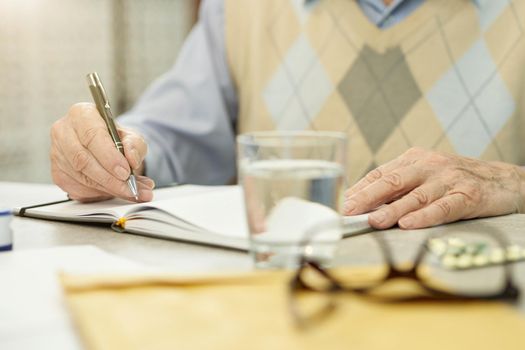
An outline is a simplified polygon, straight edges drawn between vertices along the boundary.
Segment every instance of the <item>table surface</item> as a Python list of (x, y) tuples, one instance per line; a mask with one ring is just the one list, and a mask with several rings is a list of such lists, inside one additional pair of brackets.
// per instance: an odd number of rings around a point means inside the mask
[[(118, 234), (104, 226), (87, 225), (14, 217), (12, 224), (15, 251), (65, 246), (92, 245), (112, 254), (149, 267), (164, 268), (183, 273), (227, 271), (246, 271), (253, 268), (251, 258), (247, 253), (180, 242), (162, 240), (129, 234)], [(59, 189), (52, 185), (0, 182), (0, 206), (16, 207), (49, 201), (63, 199), (64, 195)], [(488, 229), (504, 232), (511, 241), (525, 246), (525, 215), (516, 215), (495, 218), (474, 220), (443, 226), (439, 230), (463, 230), (474, 231)], [(383, 231), (382, 236), (391, 248), (396, 262), (411, 260), (421, 244), (429, 234), (428, 230), (402, 231), (398, 229)], [(342, 254), (353, 257), (354, 261), (365, 263), (370, 259), (362, 236), (345, 239), (342, 243), (340, 250)], [(514, 273), (518, 284), (525, 293), (525, 263), (519, 263), (514, 266)], [(525, 304), (522, 297), (522, 302), (518, 307), (521, 311), (525, 310)], [(2, 340), (0, 335), (0, 345)]]
[[(28, 218), (14, 217), (12, 225), (14, 235), (13, 242), (15, 250), (29, 249), (73, 245), (94, 245), (105, 251), (145, 264), (172, 269), (180, 272), (239, 270), (248, 270), (252, 268), (251, 258), (245, 253), (231, 250), (211, 248), (204, 246), (179, 242), (169, 241), (130, 234), (120, 234), (113, 231), (108, 227), (99, 225), (90, 225), (59, 222)], [(11, 207), (25, 206), (50, 201), (64, 199), (65, 195), (61, 190), (52, 185), (33, 184), (0, 182), (0, 205)]]

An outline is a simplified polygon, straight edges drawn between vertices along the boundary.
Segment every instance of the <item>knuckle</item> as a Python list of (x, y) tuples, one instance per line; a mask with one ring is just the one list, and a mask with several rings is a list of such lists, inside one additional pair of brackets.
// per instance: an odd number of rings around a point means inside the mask
[(59, 136), (59, 134), (56, 126), (53, 124), (50, 130), (50, 133), (49, 133), (51, 141), (51, 144), (53, 144), (58, 141), (57, 140)]
[(362, 204), (367, 206), (371, 204), (373, 202), (372, 198), (369, 193), (365, 191), (361, 191), (361, 192), (354, 195), (353, 200), (354, 200), (358, 203), (362, 203)]
[(82, 149), (74, 153), (72, 160), (72, 165), (74, 170), (80, 172), (86, 168), (89, 163), (90, 158), (86, 150)]
[(75, 118), (79, 117), (83, 115), (86, 108), (87, 103), (75, 103), (70, 107), (68, 111), (67, 116), (71, 118)]
[(60, 137), (60, 131), (62, 127), (63, 120), (61, 119), (59, 119), (52, 124), (50, 131), (51, 140), (54, 141)]
[(417, 201), (419, 205), (423, 206), (428, 204), (430, 200), (428, 194), (423, 190), (419, 189), (415, 189), (408, 195), (416, 201)]
[(395, 205), (395, 203), (392, 203), (392, 204), (384, 206), (385, 207), (381, 209), (382, 211), (385, 215), (385, 217), (390, 218), (395, 218), (399, 217), (401, 212), (402, 208), (399, 207), (399, 205)]
[(456, 183), (462, 180), (464, 176), (464, 173), (462, 169), (459, 169), (454, 167), (451, 167), (443, 169), (443, 175), (448, 179), (450, 179)]
[(103, 134), (103, 133), (107, 131), (101, 127), (95, 126), (91, 127), (86, 128), (80, 137), (80, 141), (84, 146), (89, 148), (89, 147), (97, 137), (98, 136)]
[(480, 183), (468, 183), (463, 185), (461, 190), (456, 192), (461, 195), (462, 205), (468, 207), (480, 202), (482, 198), (482, 191)]
[(145, 156), (147, 152), (148, 146), (145, 140), (141, 135), (137, 134), (134, 134), (127, 136), (123, 141), (126, 149), (131, 150), (136, 150), (138, 154), (141, 158)]
[(466, 187), (464, 193), (467, 198), (473, 202), (476, 202), (480, 200), (482, 191), (481, 189), (481, 185), (478, 183), (469, 183)]
[(434, 152), (432, 152), (428, 157), (428, 159), (429, 163), (440, 167), (448, 163), (449, 163), (449, 158), (445, 155), (440, 153)]
[(98, 183), (96, 182), (86, 175), (82, 173), (79, 176), (81, 180), (81, 183), (85, 185), (86, 187), (95, 189), (98, 188)]
[(451, 206), (449, 202), (445, 200), (435, 203), (435, 205), (444, 217), (448, 217), (451, 214), (452, 210)]
[(120, 181), (116, 180), (115, 178), (108, 174), (109, 175), (105, 175), (100, 179), (99, 184), (103, 186), (105, 188), (116, 188), (120, 187)]
[(404, 184), (402, 177), (399, 173), (394, 172), (387, 175), (382, 179), (383, 182), (390, 187), (397, 190), (403, 188)]
[(417, 156), (422, 154), (428, 151), (420, 147), (410, 147), (404, 154), (404, 155), (409, 156)]
[(58, 151), (57, 151), (55, 147), (51, 147), (49, 154), (49, 159), (52, 165), (58, 163), (59, 159)]
[(71, 106), (68, 112), (68, 116), (73, 117), (77, 117), (86, 115), (86, 113), (92, 113), (95, 108), (93, 103), (83, 102), (79, 102), (81, 103), (76, 103)]
[(98, 186), (96, 187), (101, 187), (103, 188), (105, 192), (115, 192), (113, 193), (123, 192), (124, 190), (125, 183), (121, 181), (118, 180), (109, 174), (105, 175), (104, 175), (98, 179), (97, 179), (96, 183)]
[(365, 179), (369, 182), (373, 182), (379, 179), (383, 176), (382, 171), (378, 168), (377, 168), (366, 174)]
[(417, 164), (420, 160), (425, 159), (429, 156), (428, 155), (429, 151), (423, 148), (417, 147), (411, 147), (400, 156), (399, 155), (398, 160), (402, 166), (413, 166)]
[(143, 136), (139, 136), (140, 144), (141, 144), (142, 156), (145, 156), (147, 154), (148, 150), (148, 145), (146, 141)]
[(99, 125), (104, 122), (102, 122), (101, 118), (97, 118), (98, 112), (94, 104), (90, 103), (77, 103), (70, 108), (66, 117), (65, 118), (72, 126), (76, 130), (82, 130), (87, 126), (92, 125)]

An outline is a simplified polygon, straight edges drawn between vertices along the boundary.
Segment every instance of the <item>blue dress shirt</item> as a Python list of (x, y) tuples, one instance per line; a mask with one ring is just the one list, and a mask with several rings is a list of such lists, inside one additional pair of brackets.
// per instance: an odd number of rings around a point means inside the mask
[[(123, 125), (134, 128), (142, 134), (148, 143), (149, 149), (146, 159), (146, 174), (160, 185), (177, 182), (212, 185), (230, 183), (236, 176), (235, 157), (235, 136), (238, 101), (227, 63), (224, 32), (224, 0), (205, 0), (201, 8), (199, 20), (191, 32), (184, 45), (174, 66), (150, 86), (131, 110), (120, 117), (119, 122)], [(383, 0), (358, 0), (360, 7), (369, 19), (380, 28), (385, 28), (400, 22), (420, 5), (424, 0), (394, 0), (389, 6), (385, 6)], [(312, 2), (324, 0), (305, 0), (305, 5)]]

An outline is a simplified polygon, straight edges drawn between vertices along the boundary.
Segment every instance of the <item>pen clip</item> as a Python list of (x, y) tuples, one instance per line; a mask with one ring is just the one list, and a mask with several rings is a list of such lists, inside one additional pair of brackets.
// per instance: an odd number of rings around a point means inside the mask
[(110, 104), (106, 94), (105, 90), (97, 73), (93, 72), (94, 73), (90, 73), (86, 76), (89, 87), (96, 105), (98, 111), (101, 116), (105, 121), (109, 132), (117, 148), (122, 152), (123, 152), (120, 139), (118, 133), (113, 117), (111, 110)]
[(105, 109), (109, 110), (110, 108), (110, 103), (105, 90), (103, 86), (97, 73), (95, 72), (87, 75), (87, 77), (88, 85), (94, 87), (99, 94), (99, 96), (101, 100), (100, 102), (101, 102)]

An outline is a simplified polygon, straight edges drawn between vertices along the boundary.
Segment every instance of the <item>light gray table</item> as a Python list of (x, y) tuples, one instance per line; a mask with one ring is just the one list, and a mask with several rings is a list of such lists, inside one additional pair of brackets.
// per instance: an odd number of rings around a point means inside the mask
[[(78, 245), (93, 245), (105, 251), (150, 267), (160, 267), (182, 272), (244, 271), (253, 269), (250, 256), (245, 253), (178, 242), (150, 238), (127, 234), (118, 234), (106, 227), (48, 221), (36, 219), (15, 217), (12, 226), (14, 233), (14, 250), (19, 251), (37, 248)], [(379, 233), (391, 248), (396, 262), (411, 260), (428, 235), (436, 230), (447, 231), (464, 231), (473, 232), (487, 230), (503, 232), (511, 241), (525, 246), (525, 215), (511, 215), (494, 218), (467, 221), (428, 230), (402, 231), (396, 228)], [(29, 205), (49, 201), (63, 199), (64, 195), (59, 189), (51, 185), (44, 185), (0, 182), (0, 206), (5, 205), (12, 207)], [(370, 262), (370, 236), (363, 235), (346, 239), (341, 243), (339, 255), (350, 258), (352, 263), (360, 264)], [(70, 344), (65, 348), (76, 347), (71, 329), (57, 330), (58, 344)], [(525, 295), (525, 263), (519, 263), (514, 266), (514, 277)], [(41, 338), (36, 337), (29, 342), (22, 336), (7, 336), (17, 350), (19, 344), (31, 344), (27, 348), (31, 348), (35, 344), (41, 344), (45, 337)], [(525, 296), (517, 307), (525, 312)], [(457, 279), (460, 283), (467, 275), (461, 274)], [(0, 338), (0, 348), (4, 348)]]
[[(246, 271), (252, 269), (252, 261), (249, 255), (241, 252), (157, 239), (128, 234), (116, 233), (106, 226), (85, 225), (18, 217), (14, 217), (12, 223), (14, 252), (34, 252), (34, 249), (74, 246), (92, 245), (104, 251), (147, 267), (167, 269), (183, 273), (227, 271)], [(48, 271), (47, 267), (40, 269), (36, 265), (34, 269), (29, 266), (21, 271), (7, 271), (0, 258), (0, 276), (23, 273), (16, 280), (21, 282), (8, 286), (2, 285), (7, 282), (0, 280), (0, 349), (5, 350), (36, 349), (81, 349), (73, 326), (58, 292), (58, 283), (50, 280), (58, 271)], [(64, 199), (66, 195), (53, 185), (0, 182), (0, 206), (15, 207), (31, 205)], [(39, 256), (32, 258), (35, 264), (39, 264)], [(79, 264), (92, 265), (82, 259)], [(25, 290), (26, 285), (31, 286), (31, 290)], [(54, 283), (56, 287), (50, 287), (48, 283)], [(41, 314), (47, 311), (46, 315)]]
[[(87, 225), (49, 221), (36, 219), (15, 217), (12, 224), (14, 235), (14, 249), (19, 250), (33, 248), (42, 248), (69, 245), (94, 245), (108, 252), (142, 263), (154, 266), (165, 267), (183, 272), (204, 271), (247, 270), (252, 269), (252, 263), (248, 254), (231, 250), (219, 249), (179, 242), (169, 241), (128, 234), (119, 234), (104, 226)], [(64, 199), (65, 195), (57, 187), (50, 185), (0, 182), (0, 205), (6, 205), (10, 207), (24, 206), (56, 200)]]
[[(50, 221), (36, 219), (15, 217), (13, 221), (14, 239), (14, 250), (72, 245), (94, 245), (106, 251), (137, 262), (153, 266), (164, 267), (183, 272), (238, 271), (245, 271), (253, 268), (251, 258), (247, 253), (186, 243), (163, 240), (129, 234), (119, 234), (103, 226), (98, 226)], [(470, 231), (474, 232), (486, 230), (497, 231), (506, 235), (512, 242), (525, 246), (525, 214), (515, 214), (506, 216), (466, 221), (425, 230), (404, 231), (396, 228), (382, 232), (382, 236), (391, 248), (396, 261), (410, 261), (428, 235), (436, 231)], [(0, 182), (0, 204), (12, 207), (41, 203), (65, 198), (65, 194), (54, 185)], [(370, 261), (367, 243), (368, 239), (359, 236), (345, 239), (341, 244), (339, 254), (350, 257), (352, 263), (366, 263)], [(525, 263), (520, 263), (515, 266), (517, 278), (525, 288)]]

